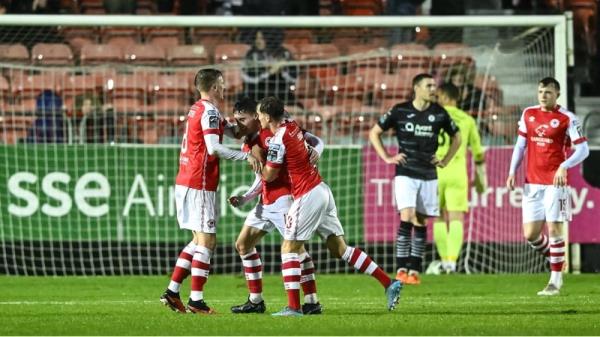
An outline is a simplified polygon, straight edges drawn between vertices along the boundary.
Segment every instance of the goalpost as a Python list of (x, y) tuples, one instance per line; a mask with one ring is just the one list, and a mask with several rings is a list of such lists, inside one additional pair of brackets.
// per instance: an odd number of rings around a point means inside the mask
[[(191, 17), (185, 16), (1, 15), (0, 31), (8, 32), (0, 43), (0, 195), (0, 273), (26, 275), (164, 274), (170, 272), (178, 251), (190, 240), (190, 234), (179, 230), (175, 219), (173, 193), (183, 123), (187, 109), (196, 97), (191, 82), (198, 68), (216, 66), (224, 71), (228, 95), (219, 109), (229, 118), (234, 101), (245, 92), (244, 75), (249, 66), (243, 58), (253, 42), (247, 32), (281, 30), (283, 46), (294, 56), (280, 65), (294, 71), (295, 82), (265, 87), (258, 95), (291, 95), (286, 109), (307, 129), (325, 140), (327, 146), (319, 165), (323, 178), (332, 188), (348, 241), (365, 249), (388, 273), (395, 270), (395, 235), (399, 221), (391, 201), (393, 168), (380, 162), (368, 144), (367, 131), (393, 104), (410, 98), (410, 81), (419, 72), (431, 72), (439, 82), (452, 80), (450, 74), (458, 72), (464, 76), (464, 90), (475, 90), (467, 109), (477, 120), (487, 151), (489, 189), (483, 196), (471, 195), (471, 211), (465, 224), (465, 242), (459, 272), (528, 272), (544, 270), (543, 261), (529, 250), (521, 235), (519, 194), (502, 190), (521, 108), (534, 104), (537, 81), (545, 76), (555, 76), (567, 93), (567, 66), (573, 63), (569, 16), (369, 17)], [(218, 194), (221, 217), (218, 224), (219, 247), (215, 255), (214, 271), (238, 273), (242, 270), (233, 244), (251, 204), (239, 210), (227, 205), (228, 196), (244, 192), (254, 175), (242, 164), (223, 161)], [(319, 238), (314, 238), (309, 247), (319, 272), (352, 272), (346, 265), (330, 258)], [(266, 273), (277, 270), (279, 263), (278, 234), (267, 235), (257, 249), (263, 254)], [(133, 44), (148, 45), (173, 36), (178, 43), (150, 51), (133, 48)], [(91, 45), (101, 45), (101, 55), (94, 61)], [(435, 259), (435, 248), (427, 251), (426, 264)], [(395, 139), (387, 134), (385, 144), (395, 147)], [(176, 45), (191, 46), (179, 56)], [(35, 47), (40, 43), (60, 43), (50, 46)], [(565, 93), (558, 100), (566, 107)], [(268, 43), (278, 38), (264, 35)]]

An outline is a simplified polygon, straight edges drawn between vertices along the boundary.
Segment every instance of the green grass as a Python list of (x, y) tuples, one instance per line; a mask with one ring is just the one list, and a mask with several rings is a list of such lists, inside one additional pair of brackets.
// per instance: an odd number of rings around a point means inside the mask
[[(240, 277), (212, 275), (205, 288), (206, 300), (219, 314), (211, 316), (175, 314), (159, 303), (158, 298), (168, 281), (167, 277), (124, 276), (118, 277), (0, 277), (0, 335), (596, 335), (600, 334), (600, 277), (596, 275), (568, 275), (561, 295), (557, 297), (538, 297), (535, 293), (545, 285), (548, 275), (458, 275), (425, 277), (421, 286), (405, 286), (399, 307), (393, 312), (387, 312), (382, 289), (376, 281), (361, 275), (319, 275), (317, 280), (320, 300), (324, 307), (324, 315), (288, 318), (259, 315), (234, 315), (229, 313), (229, 306), (246, 301), (245, 281)], [(284, 304), (285, 296), (279, 276), (267, 276), (264, 285), (268, 312), (278, 311)]]

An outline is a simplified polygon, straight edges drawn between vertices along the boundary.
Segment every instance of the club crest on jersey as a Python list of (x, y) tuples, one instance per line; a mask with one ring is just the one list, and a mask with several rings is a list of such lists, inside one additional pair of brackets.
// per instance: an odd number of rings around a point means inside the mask
[(552, 119), (550, 122), (550, 126), (554, 128), (557, 128), (558, 127), (560, 123), (558, 119)]
[(429, 115), (428, 118), (429, 122), (434, 122), (435, 120), (435, 116), (433, 115)]
[(215, 226), (215, 220), (213, 219), (211, 219), (207, 221), (207, 226), (210, 228), (214, 228)]
[(528, 122), (534, 122), (535, 121), (535, 117), (534, 116), (530, 116), (528, 120), (530, 121)]
[(272, 137), (267, 137), (265, 140), (265, 146), (268, 147), (270, 142), (271, 142)]

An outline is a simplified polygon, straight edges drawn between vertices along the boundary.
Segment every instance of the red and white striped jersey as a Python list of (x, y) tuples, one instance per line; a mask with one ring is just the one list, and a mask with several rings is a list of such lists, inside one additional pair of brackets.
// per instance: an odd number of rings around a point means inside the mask
[(291, 120), (284, 120), (275, 133), (269, 144), (267, 155), (267, 165), (276, 168), (281, 168), (286, 164), (291, 183), (293, 199), (298, 199), (321, 183), (322, 179), (315, 166), (310, 163), (309, 152), (305, 140), (303, 131), (295, 121)]
[[(274, 181), (270, 182), (263, 181), (261, 194), (263, 206), (273, 204), (276, 200), (282, 196), (291, 194), (291, 185), (289, 175), (288, 176), (286, 165), (282, 165), (279, 175)], [(255, 144), (268, 153), (269, 143), (273, 136), (272, 130), (266, 129), (261, 129), (255, 137), (251, 137), (245, 142), (244, 146), (245, 150), (250, 151)]]
[(188, 113), (185, 130), (182, 141), (180, 153), (179, 170), (176, 180), (176, 185), (181, 185), (200, 190), (216, 191), (219, 180), (219, 158), (214, 155), (209, 155), (203, 135), (211, 134), (215, 134), (219, 136), (219, 142), (222, 142), (226, 121), (221, 115), (219, 111), (211, 102), (201, 99), (194, 104), (190, 109)]
[(552, 185), (554, 176), (561, 163), (566, 159), (567, 151), (570, 147), (570, 143), (577, 144), (588, 140), (582, 135), (580, 124), (577, 117), (571, 112), (557, 105), (553, 111), (543, 111), (539, 105), (524, 109), (519, 125), (518, 134), (526, 138), (527, 144), (526, 183), (535, 184)]

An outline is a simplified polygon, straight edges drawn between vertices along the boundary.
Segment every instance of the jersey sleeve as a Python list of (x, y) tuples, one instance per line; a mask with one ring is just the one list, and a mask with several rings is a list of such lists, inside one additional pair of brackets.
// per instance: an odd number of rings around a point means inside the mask
[(569, 137), (574, 145), (582, 143), (587, 141), (587, 139), (583, 134), (581, 128), (581, 126), (579, 120), (575, 115), (571, 115), (567, 132)]
[(475, 162), (478, 163), (483, 162), (484, 158), (484, 150), (482, 146), (479, 132), (477, 128), (477, 124), (473, 118), (469, 118), (469, 128), (468, 141), (468, 145), (472, 152)]
[(526, 109), (522, 114), (519, 120), (518, 125), (518, 134), (526, 138), (527, 136), (527, 129), (525, 121), (525, 117)]
[(394, 108), (390, 109), (390, 110), (380, 117), (377, 124), (381, 127), (381, 129), (385, 131), (390, 129), (394, 127), (396, 123), (396, 115), (394, 112)]
[(266, 165), (275, 168), (280, 168), (284, 163), (284, 161), (286, 150), (285, 146), (281, 138), (277, 137), (272, 139), (269, 145), (267, 153), (267, 161)]
[(459, 130), (458, 126), (456, 124), (452, 119), (446, 110), (443, 109), (444, 120), (442, 122), (442, 127), (449, 136), (454, 136)]
[(219, 111), (212, 109), (214, 110), (208, 110), (202, 114), (201, 121), (202, 130), (204, 135), (210, 134), (214, 134), (219, 135), (221, 134), (220, 128), (221, 120)]

